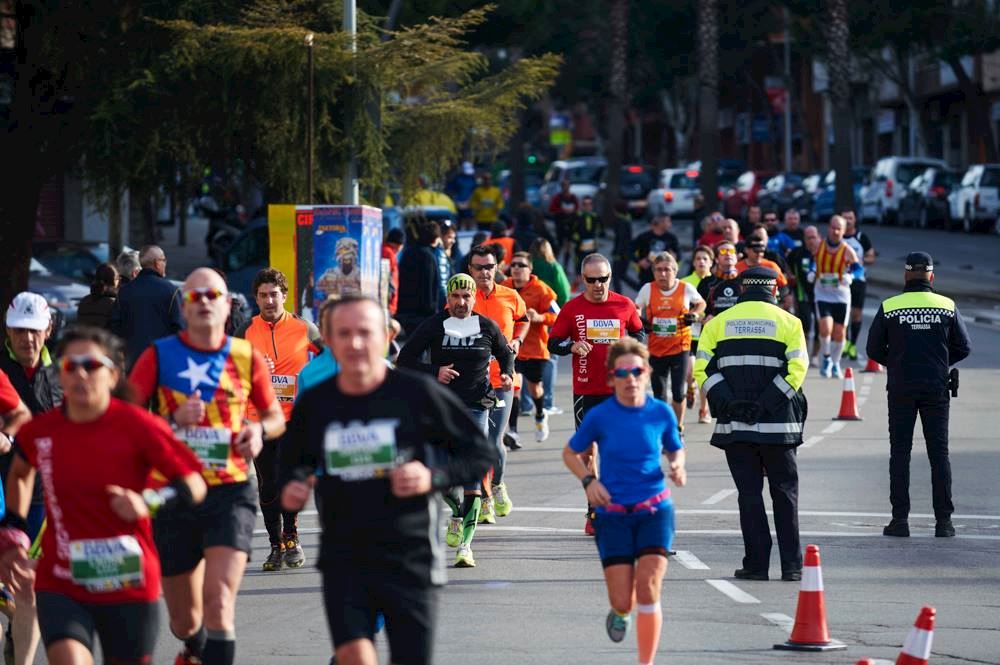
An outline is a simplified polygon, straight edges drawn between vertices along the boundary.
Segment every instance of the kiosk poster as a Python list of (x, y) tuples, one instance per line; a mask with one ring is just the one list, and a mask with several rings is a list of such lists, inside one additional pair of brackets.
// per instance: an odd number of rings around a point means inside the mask
[(316, 311), (329, 296), (341, 296), (354, 293), (361, 293), (376, 297), (378, 288), (381, 228), (381, 210), (366, 206), (314, 206), (313, 211), (313, 261), (314, 289), (313, 305)]

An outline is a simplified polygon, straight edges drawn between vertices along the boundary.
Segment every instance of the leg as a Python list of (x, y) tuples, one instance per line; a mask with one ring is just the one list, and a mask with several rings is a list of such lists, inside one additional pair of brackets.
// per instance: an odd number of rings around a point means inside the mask
[(323, 583), (322, 590), (324, 606), (331, 637), (335, 648), (335, 657), (337, 665), (379, 665), (373, 640), (375, 632), (376, 613), (375, 604), (369, 596), (367, 584), (360, 571), (351, 568), (349, 551), (344, 551), (332, 556), (322, 570)]
[(634, 581), (634, 567), (632, 563), (610, 565), (604, 568), (604, 572), (610, 607), (620, 615), (626, 615), (632, 612), (635, 592)]
[[(204, 645), (204, 636), (198, 634), (202, 632), (204, 617), (204, 611), (202, 591), (204, 582), (205, 565), (203, 560), (190, 572), (162, 577), (163, 596), (168, 610), (170, 631), (177, 637), (184, 642), (194, 655), (199, 656)], [(197, 636), (200, 643), (188, 643)]]
[(31, 665), (34, 661), (40, 637), (40, 632), (38, 623), (35, 592), (31, 586), (23, 586), (13, 593), (16, 609), (11, 621), (11, 633), (13, 641), (15, 665)]
[(229, 547), (216, 546), (205, 549), (204, 601), (204, 621), (208, 637), (203, 654), (204, 665), (232, 665), (235, 658), (235, 602), (248, 558), (246, 552)]
[(665, 362), (665, 358), (650, 356), (649, 361), (651, 368), (650, 382), (653, 396), (660, 400), (665, 400), (666, 387), (669, 371), (669, 365)]
[(63, 639), (53, 643), (46, 648), (46, 656), (50, 665), (93, 665), (94, 661), (93, 655), (88, 648), (76, 640), (70, 639)]
[(205, 516), (218, 495), (219, 490), (212, 487), (203, 503), (189, 511), (162, 511), (153, 522), (154, 537), (161, 559), (162, 589), (169, 616), (169, 627), (174, 636), (184, 642), (186, 655), (201, 658), (206, 637), (203, 621), (204, 616), (202, 591), (204, 578), (204, 566), (202, 548)]
[(678, 428), (683, 432), (684, 426), (684, 419), (686, 403), (686, 379), (689, 364), (688, 360), (690, 356), (688, 351), (684, 351), (671, 357), (670, 364), (670, 373), (669, 371), (672, 398), (671, 407), (672, 405), (678, 424)]
[(662, 632), (662, 611), (660, 602), (662, 581), (667, 569), (667, 560), (665, 556), (657, 555), (647, 555), (639, 557), (635, 577), (636, 597), (638, 610), (637, 615), (636, 631), (638, 646), (638, 661), (644, 665), (652, 665)]
[(954, 510), (951, 493), (951, 471), (948, 447), (949, 397), (946, 395), (941, 399), (921, 401), (918, 405), (931, 471), (933, 506), (936, 519), (941, 520), (949, 519)]
[(430, 665), (433, 661), (433, 648), (439, 601), (439, 589), (435, 587), (415, 588), (384, 583), (377, 591), (378, 604), (385, 609), (387, 632), (391, 656), (389, 661), (394, 665)]
[(38, 593), (36, 599), (40, 624), (48, 661), (54, 665), (91, 665), (95, 662), (93, 656), (95, 624), (93, 616), (84, 605), (63, 595), (44, 591)]
[(770, 551), (772, 543), (762, 495), (763, 481), (761, 461), (757, 447), (747, 444), (733, 444), (726, 447), (725, 451), (728, 464), (738, 491), (738, 500), (741, 529), (744, 541), (745, 553), (743, 560), (743, 569), (755, 573), (767, 573), (769, 566)]
[(913, 432), (917, 414), (916, 404), (912, 399), (890, 395), (888, 399), (888, 414), (890, 449), (889, 469), (890, 479), (890, 502), (892, 506), (892, 518), (906, 520), (910, 509), (909, 492), (909, 471)]
[(276, 474), (277, 454), (277, 442), (268, 442), (263, 447), (259, 455), (254, 461), (254, 465), (257, 477), (259, 501), (264, 523), (271, 546), (280, 546), (282, 542), (282, 513), (279, 500)]
[(507, 456), (506, 448), (503, 443), (503, 435), (507, 425), (513, 401), (513, 390), (497, 390), (496, 395), (505, 404), (490, 410), (489, 437), (497, 450), (498, 458), (498, 463), (494, 471), (493, 485), (498, 485), (503, 482)]
[(802, 556), (800, 544), (797, 507), (798, 493), (798, 480), (795, 447), (762, 447), (761, 452), (768, 478), (768, 484), (773, 506), (775, 524), (781, 563), (782, 573), (801, 571), (802, 566)]
[(544, 408), (549, 409), (553, 407), (554, 403), (554, 389), (557, 375), (558, 363), (558, 356), (552, 356), (543, 369), (543, 374)]
[(109, 665), (147, 665), (151, 662), (159, 630), (159, 603), (155, 601), (100, 606), (93, 609), (105, 663)]

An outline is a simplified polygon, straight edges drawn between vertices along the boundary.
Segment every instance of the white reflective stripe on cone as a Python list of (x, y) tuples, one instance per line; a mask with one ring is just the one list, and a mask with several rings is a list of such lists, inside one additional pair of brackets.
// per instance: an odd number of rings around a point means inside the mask
[(846, 379), (844, 383), (844, 391), (854, 392), (855, 388), (854, 379), (852, 378), (850, 379)]
[(912, 657), (924, 660), (929, 659), (932, 644), (933, 632), (915, 628), (909, 632), (906, 638), (902, 649), (903, 653)]
[(807, 591), (811, 592), (824, 591), (821, 570), (820, 566), (805, 566), (802, 570), (803, 575), (801, 585), (801, 591)]

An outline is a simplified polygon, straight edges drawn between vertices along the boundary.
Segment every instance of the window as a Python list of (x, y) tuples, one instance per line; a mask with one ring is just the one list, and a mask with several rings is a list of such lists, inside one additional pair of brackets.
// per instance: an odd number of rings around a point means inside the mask
[(996, 187), (1000, 186), (1000, 169), (996, 169), (990, 168), (983, 171), (980, 183), (980, 187)]
[(676, 173), (671, 176), (668, 183), (668, 188), (673, 189), (698, 189), (699, 185), (696, 177), (692, 178), (684, 172)]

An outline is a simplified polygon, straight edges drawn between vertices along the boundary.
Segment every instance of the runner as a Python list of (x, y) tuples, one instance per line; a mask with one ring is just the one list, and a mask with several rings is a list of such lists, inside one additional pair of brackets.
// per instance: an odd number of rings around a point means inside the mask
[[(715, 256), (714, 250), (706, 246), (698, 246), (693, 250), (692, 261), (692, 272), (680, 281), (690, 284), (697, 290), (703, 280), (711, 276), (711, 271)], [(708, 403), (699, 389), (693, 375), (693, 360), (688, 365), (688, 374), (687, 409), (693, 409), (696, 395), (700, 395), (698, 420), (700, 424), (710, 422)], [(691, 327), (692, 339), (690, 356), (694, 357), (697, 352), (698, 342), (703, 325), (703, 321), (696, 321)], [(703, 297), (699, 290), (699, 296)]]
[(699, 293), (707, 303), (706, 310), (706, 321), (717, 315), (736, 304), (741, 290), (739, 275), (736, 270), (737, 256), (735, 244), (725, 241), (716, 246), (716, 267), (714, 273), (702, 279), (698, 287)]
[[(120, 342), (108, 332), (93, 327), (67, 330), (60, 345), (60, 382), (65, 392), (64, 408), (47, 411), (20, 430), (16, 455), (8, 477), (9, 508), (0, 536), (4, 553), (0, 564), (5, 582), (16, 589), (33, 584), (37, 595), (37, 611), (48, 660), (55, 665), (93, 663), (95, 631), (100, 640), (105, 662), (126, 665), (149, 664), (159, 631), (160, 563), (149, 520), (150, 512), (188, 510), (205, 498), (206, 490), (198, 458), (179, 442), (164, 421), (113, 396), (128, 388), (122, 382), (124, 353)], [(30, 503), (36, 470), (41, 474), (49, 523), (41, 539), (45, 555), (36, 563), (29, 560), (26, 514)], [(154, 467), (171, 482), (158, 492), (143, 489)]]
[(789, 312), (793, 308), (793, 299), (788, 287), (788, 281), (786, 275), (788, 269), (784, 256), (767, 251), (768, 237), (767, 230), (762, 226), (757, 226), (750, 233), (744, 246), (744, 258), (736, 264), (736, 271), (741, 274), (749, 268), (760, 267), (769, 269), (778, 274), (778, 303)]
[[(599, 254), (591, 254), (584, 258), (581, 267), (585, 288), (583, 293), (569, 301), (559, 313), (550, 333), (548, 348), (551, 353), (564, 356), (572, 353), (574, 424), (578, 430), (587, 412), (608, 398), (614, 392), (608, 383), (604, 366), (610, 345), (628, 335), (645, 342), (642, 322), (634, 303), (628, 298), (610, 290), (611, 266), (607, 258)], [(581, 460), (591, 473), (596, 473), (593, 445), (580, 453)], [(592, 506), (588, 504), (585, 531), (586, 535), (594, 535)]]
[[(598, 236), (603, 233), (600, 220), (593, 208), (593, 197), (585, 196), (581, 199), (580, 210), (571, 218), (568, 242), (573, 250), (573, 259), (572, 263), (574, 271), (578, 271), (580, 263), (586, 255), (597, 251)], [(579, 284), (579, 273), (577, 273), (574, 283)]]
[(803, 229), (803, 245), (794, 249), (789, 255), (788, 260), (791, 278), (790, 282), (796, 302), (795, 311), (802, 324), (804, 335), (811, 346), (810, 363), (818, 366), (817, 358), (819, 343), (815, 309), (814, 281), (816, 269), (815, 255), (822, 241), (816, 226), (809, 225)]
[[(685, 455), (673, 413), (662, 401), (647, 396), (650, 371), (647, 349), (637, 340), (623, 339), (611, 346), (607, 356), (608, 382), (614, 386), (614, 398), (604, 401), (589, 412), (563, 452), (563, 462), (581, 482), (590, 504), (596, 506), (596, 542), (601, 559), (611, 607), (606, 620), (606, 629), (611, 641), (622, 642), (629, 629), (633, 604), (638, 608), (637, 628), (638, 658), (640, 665), (653, 664), (662, 626), (661, 588), (674, 531), (674, 508), (661, 466), (661, 454), (669, 460), (669, 477), (679, 488), (686, 484)], [(600, 453), (601, 480), (597, 479), (579, 456), (593, 446), (594, 441)]]
[[(489, 431), (489, 414), (496, 401), (496, 395), (490, 383), (489, 369), (492, 355), (499, 362), (503, 377), (513, 375), (514, 358), (497, 324), (490, 319), (472, 312), (477, 285), (471, 276), (461, 273), (448, 280), (448, 310), (425, 321), (408, 340), (400, 353), (399, 366), (429, 373), (440, 383), (448, 386), (465, 406), (470, 416), (486, 435)], [(455, 567), (475, 567), (471, 546), (483, 499), (479, 482), (465, 485), (462, 500), (445, 495), (453, 513), (447, 533), (447, 545), (458, 548)], [(429, 351), (430, 363), (421, 363), (420, 358)]]
[(862, 316), (864, 304), (866, 297), (866, 270), (864, 266), (872, 264), (876, 261), (876, 251), (868, 235), (857, 228), (856, 217), (853, 210), (845, 210), (841, 214), (845, 221), (844, 241), (852, 248), (859, 259), (859, 264), (854, 267), (850, 289), (851, 296), (850, 323), (847, 342), (845, 344), (845, 353), (852, 361), (858, 358), (857, 343), (862, 326)]
[[(254, 348), (264, 356), (271, 374), (271, 383), (286, 420), (290, 417), (297, 390), (297, 376), (305, 365), (320, 352), (322, 345), (318, 329), (312, 324), (285, 310), (288, 287), (286, 277), (276, 268), (265, 268), (256, 274), (251, 288), (261, 313), (235, 333), (235, 337), (247, 339)], [(305, 564), (305, 554), (299, 542), (297, 527), (297, 514), (280, 511), (276, 474), (278, 444), (265, 445), (254, 462), (257, 478), (259, 503), (272, 550), (261, 566), (264, 571), (280, 571), (282, 567), (299, 568)], [(259, 422), (257, 410), (250, 404), (247, 411), (249, 420)]]
[[(549, 331), (560, 311), (555, 291), (532, 274), (532, 262), (529, 252), (519, 252), (514, 254), (511, 264), (511, 277), (503, 284), (516, 290), (525, 302), (527, 308), (526, 315), (530, 325), (527, 335), (518, 353), (516, 365), (517, 371), (524, 379), (535, 410), (535, 442), (545, 442), (549, 435), (548, 415), (545, 411), (543, 402), (544, 390), (543, 383), (545, 370), (551, 356), (548, 349)], [(520, 408), (511, 411), (511, 421), (516, 432), (516, 420), (520, 413)]]
[[(474, 312), (493, 320), (499, 327), (515, 357), (519, 352), (529, 329), (525, 302), (515, 290), (495, 282), (498, 262), (490, 246), (480, 245), (471, 249), (469, 255), (469, 270), (476, 283)], [(519, 408), (515, 403), (514, 388), (519, 379), (516, 375), (504, 378), (495, 359), (490, 365), (491, 385), (496, 393), (497, 403), (490, 413), (489, 438), (497, 448), (498, 462), (491, 473), (491, 478), (484, 484), (488, 490), (481, 509), (480, 522), (494, 524), (496, 516), (502, 517), (508, 515), (513, 507), (504, 481), (507, 453), (503, 440), (512, 408)]]
[(815, 256), (816, 270), (814, 277), (814, 292), (817, 308), (820, 348), (823, 358), (820, 375), (827, 378), (840, 378), (842, 374), (840, 363), (844, 348), (845, 330), (851, 298), (852, 268), (859, 260), (853, 249), (843, 240), (845, 225), (843, 217), (834, 214), (829, 223), (827, 239), (820, 244)]
[(692, 342), (692, 326), (700, 320), (705, 308), (705, 301), (694, 287), (677, 279), (678, 264), (673, 255), (667, 252), (662, 252), (653, 258), (654, 282), (643, 285), (635, 299), (635, 304), (644, 315), (643, 320), (650, 335), (648, 340), (653, 396), (665, 402), (666, 388), (669, 381), (672, 400), (671, 404), (678, 424), (679, 431), (683, 433), (687, 391), (686, 384), (691, 363), (689, 362)]
[[(266, 361), (247, 341), (226, 336), (223, 329), (230, 305), (223, 280), (212, 269), (198, 268), (184, 282), (182, 313), (188, 327), (179, 334), (158, 340), (140, 356), (129, 377), (139, 404), (148, 405), (178, 428), (178, 436), (200, 457), (208, 490), (204, 504), (192, 511), (162, 514), (154, 522), (154, 536), (162, 559), (164, 596), (170, 616), (170, 629), (186, 645), (175, 661), (176, 665), (201, 662), (207, 665), (232, 665), (235, 657), (235, 601), (250, 552), (257, 504), (248, 474), (248, 459), (258, 456), (265, 440), (277, 439), (285, 429), (285, 419), (272, 387)], [(244, 416), (250, 402), (258, 409), (260, 423), (244, 423)]]
[(383, 309), (374, 299), (351, 295), (335, 303), (328, 309), (324, 340), (341, 366), (338, 375), (300, 394), (281, 448), (279, 466), (284, 510), (301, 510), (314, 485), (322, 527), (320, 565), (326, 611), (338, 663), (373, 665), (378, 662), (373, 641), (376, 608), (385, 612), (392, 663), (399, 665), (431, 664), (437, 608), (437, 588), (445, 582), (440, 538), (440, 502), (432, 492), (479, 480), (493, 461), (496, 452), (467, 413), (466, 407), (449, 391), (431, 379), (405, 370), (388, 370), (381, 354), (387, 339)]

